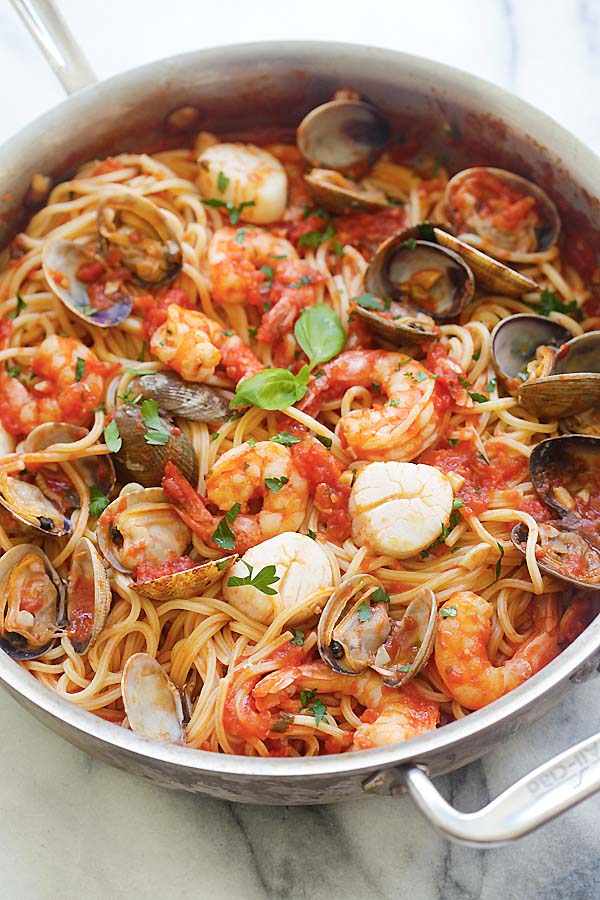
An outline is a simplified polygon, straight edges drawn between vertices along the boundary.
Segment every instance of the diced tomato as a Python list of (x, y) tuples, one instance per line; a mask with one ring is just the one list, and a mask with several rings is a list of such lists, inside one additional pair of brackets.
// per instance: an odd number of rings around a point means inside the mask
[(96, 281), (105, 271), (105, 265), (100, 261), (91, 261), (93, 262), (84, 263), (79, 267), (76, 273), (76, 278), (81, 281), (87, 283)]
[(138, 564), (135, 569), (135, 579), (137, 583), (141, 583), (148, 582), (161, 577), (188, 570), (197, 566), (198, 562), (194, 561), (188, 556), (182, 556), (182, 557), (164, 562), (156, 565), (151, 565), (144, 563)]

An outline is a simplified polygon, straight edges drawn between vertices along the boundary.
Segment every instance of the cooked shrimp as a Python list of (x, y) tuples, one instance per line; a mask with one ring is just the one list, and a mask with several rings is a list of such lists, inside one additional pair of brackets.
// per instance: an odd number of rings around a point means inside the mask
[(267, 299), (269, 288), (267, 274), (260, 268), (267, 266), (274, 268), (280, 258), (299, 259), (295, 249), (286, 239), (276, 237), (266, 230), (255, 228), (236, 228), (224, 227), (215, 232), (209, 244), (208, 257), (213, 298), (220, 304), (245, 304), (262, 305)]
[(467, 709), (474, 710), (483, 707), (517, 687), (541, 669), (559, 653), (558, 624), (554, 598), (537, 599), (535, 631), (502, 666), (493, 666), (488, 657), (486, 646), (490, 635), (494, 606), (470, 590), (453, 593), (440, 610), (456, 610), (445, 617), (440, 613), (435, 641), (435, 662), (437, 670), (453, 699)]
[(200, 312), (184, 308), (173, 303), (168, 306), (166, 320), (153, 334), (150, 343), (151, 352), (162, 362), (168, 365), (187, 381), (205, 382), (213, 375), (216, 367), (221, 363), (225, 368), (227, 376), (237, 383), (242, 378), (253, 375), (262, 370), (264, 366), (249, 347), (238, 335), (221, 327), (217, 322)]
[[(267, 566), (275, 566), (276, 581), (272, 586), (274, 594), (267, 594), (250, 584), (230, 586), (228, 579), (223, 586), (223, 596), (226, 601), (258, 622), (270, 624), (279, 613), (302, 604), (307, 597), (320, 589), (334, 586), (336, 576), (329, 558), (318, 543), (305, 535), (292, 532), (285, 532), (269, 539), (248, 550), (241, 559), (236, 562), (229, 572), (229, 576), (246, 577), (249, 573), (249, 567), (256, 573)], [(300, 624), (312, 618), (321, 611), (327, 597), (325, 595), (321, 602), (305, 607), (297, 614), (288, 620), (288, 625)]]
[(442, 526), (448, 525), (453, 503), (453, 490), (448, 478), (435, 467), (411, 463), (389, 461), (372, 463), (360, 469), (351, 491), (349, 503), (353, 537), (358, 546), (367, 546), (374, 552), (401, 559), (412, 556), (432, 544), (439, 535)]
[(257, 336), (258, 340), (270, 344), (292, 332), (294, 324), (302, 310), (317, 303), (319, 299), (319, 285), (325, 281), (324, 276), (312, 268), (305, 260), (288, 259), (275, 263), (273, 280), (268, 299), (270, 307), (263, 317)]
[(0, 366), (0, 419), (7, 432), (16, 435), (26, 435), (42, 423), (60, 421), (75, 425), (87, 425), (94, 409), (101, 403), (104, 394), (105, 380), (117, 371), (118, 367), (101, 362), (92, 350), (79, 341), (53, 334), (47, 337), (37, 347), (31, 362), (32, 373), (40, 380), (23, 383), (18, 376), (11, 377), (5, 366)]
[(368, 387), (387, 398), (386, 402), (376, 401), (373, 407), (352, 410), (340, 420), (338, 428), (342, 443), (357, 459), (410, 461), (439, 440), (448, 422), (450, 399), (442, 380), (435, 378), (424, 366), (401, 353), (382, 350), (353, 350), (343, 352), (336, 358), (322, 367), (323, 374), (311, 381), (307, 394), (298, 407), (312, 415), (318, 414), (324, 403), (341, 397), (348, 388), (355, 386)]
[(340, 693), (355, 697), (366, 709), (363, 715), (363, 723), (357, 728), (353, 738), (353, 749), (362, 750), (403, 741), (435, 729), (439, 721), (439, 709), (437, 703), (421, 697), (411, 683), (401, 688), (389, 688), (384, 686), (382, 678), (371, 670), (357, 676), (344, 675), (332, 671), (322, 661), (281, 669), (265, 676), (252, 691), (252, 696), (256, 699), (264, 698), (273, 693), (316, 689), (317, 693)]
[[(162, 485), (181, 517), (193, 531), (213, 546), (218, 546), (213, 539), (214, 533), (226, 513), (234, 508), (240, 509), (236, 516), (227, 521), (235, 537), (235, 550), (242, 553), (258, 544), (283, 532), (298, 530), (304, 518), (309, 497), (308, 482), (297, 472), (290, 449), (269, 441), (261, 441), (252, 446), (246, 443), (223, 454), (213, 467), (206, 480), (207, 501), (200, 497), (171, 462), (167, 463)], [(208, 509), (207, 502), (222, 511), (217, 516)], [(257, 512), (250, 511), (261, 501), (263, 507)]]
[(239, 218), (243, 221), (258, 223), (271, 223), (281, 218), (285, 210), (287, 197), (287, 177), (284, 169), (278, 160), (268, 152), (251, 144), (233, 143), (221, 143), (206, 148), (198, 158), (198, 179), (201, 193), (206, 198), (218, 199), (240, 209)]

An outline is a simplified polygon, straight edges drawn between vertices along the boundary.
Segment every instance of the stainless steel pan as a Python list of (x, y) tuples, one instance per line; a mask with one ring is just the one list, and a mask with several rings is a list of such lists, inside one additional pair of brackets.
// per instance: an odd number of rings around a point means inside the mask
[[(457, 148), (443, 150), (455, 166), (491, 161), (533, 176), (558, 198), (567, 221), (581, 228), (599, 218), (594, 196), (600, 190), (600, 161), (583, 145), (549, 118), (502, 90), (462, 72), (413, 56), (361, 46), (298, 42), (241, 45), (189, 53), (147, 65), (98, 84), (48, 0), (13, 0), (44, 49), (68, 92), (77, 93), (26, 128), (0, 149), (0, 242), (5, 244), (29, 212), (24, 201), (33, 173), (42, 172), (60, 177), (88, 158), (169, 139), (168, 113), (186, 104), (199, 107), (199, 125), (222, 132), (240, 132), (257, 124), (295, 126), (303, 114), (342, 85), (351, 85), (386, 110), (401, 125), (403, 120), (419, 121), (432, 141), (444, 122), (459, 124), (464, 138)], [(220, 755), (149, 741), (78, 709), (41, 685), (7, 656), (0, 652), (0, 680), (21, 705), (70, 742), (110, 764), (168, 786), (242, 802), (281, 804), (325, 803), (370, 793), (394, 795), (407, 790), (430, 821), (453, 840), (482, 845), (498, 844), (526, 833), (600, 789), (600, 735), (594, 736), (535, 770), (478, 813), (462, 814), (447, 805), (429, 779), (469, 763), (540, 716), (575, 684), (595, 676), (600, 660), (600, 617), (561, 655), (530, 681), (489, 707), (431, 733), (399, 745), (323, 758), (273, 760)], [(174, 135), (179, 144), (186, 135)]]

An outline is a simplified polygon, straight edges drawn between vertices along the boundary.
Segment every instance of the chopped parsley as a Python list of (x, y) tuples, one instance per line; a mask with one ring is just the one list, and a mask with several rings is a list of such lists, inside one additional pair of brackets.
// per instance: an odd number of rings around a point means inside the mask
[(239, 228), (237, 232), (235, 237), (235, 241), (238, 245), (242, 245), (244, 240), (245, 235), (245, 231), (243, 228)]
[(316, 532), (309, 528), (307, 534), (307, 536), (313, 540), (316, 540)]
[(328, 437), (316, 434), (316, 439), (328, 450), (330, 450), (332, 446), (332, 439)]
[(359, 622), (364, 622), (368, 621), (372, 618), (373, 614), (369, 604), (364, 600), (357, 608)]
[(256, 441), (254, 438), (250, 437), (251, 438), (248, 438), (246, 443), (247, 443), (250, 448), (254, 448), (256, 445)]
[(331, 249), (337, 254), (339, 258), (343, 258), (345, 256), (345, 252), (341, 243), (337, 241), (333, 241), (331, 245)]
[(166, 445), (170, 438), (170, 433), (161, 419), (158, 413), (158, 402), (152, 399), (144, 399), (141, 405), (142, 420), (147, 429), (144, 435), (144, 440), (151, 445)]
[(354, 302), (360, 307), (366, 309), (382, 310), (383, 306), (382, 301), (374, 295), (370, 293), (366, 293), (354, 298)]
[(113, 419), (111, 422), (106, 425), (103, 432), (106, 444), (111, 453), (116, 453), (121, 449), (122, 441), (117, 424)]
[(202, 203), (207, 206), (214, 208), (225, 208), (229, 217), (230, 225), (237, 225), (239, 221), (242, 212), (246, 208), (255, 206), (255, 202), (251, 201), (243, 202), (236, 206), (232, 203), (223, 200), (218, 198), (208, 198), (202, 200)]
[(21, 374), (21, 370), (18, 364), (9, 365), (8, 361), (5, 361), (5, 369), (7, 373), (10, 378), (16, 378)]
[(271, 441), (288, 447), (296, 443), (300, 443), (301, 439), (295, 437), (288, 432), (284, 431), (271, 436), (269, 439)]
[(217, 432), (212, 433), (211, 438), (211, 442), (213, 442), (219, 438), (220, 436), (220, 432), (217, 431)]
[(567, 303), (560, 299), (556, 292), (546, 289), (541, 292), (539, 303), (533, 305), (535, 310), (541, 315), (545, 316), (549, 316), (551, 312), (557, 312), (571, 316), (571, 317), (580, 322), (583, 317), (583, 312), (574, 299)]
[(273, 281), (274, 277), (274, 268), (268, 265), (264, 265), (260, 267), (260, 272), (264, 274), (266, 282), (270, 285)]
[(496, 563), (495, 572), (495, 578), (494, 585), (500, 579), (501, 571), (501, 563), (505, 553), (504, 548), (498, 541), (497, 545), (499, 552), (499, 557)]
[(464, 504), (462, 498), (458, 497), (453, 500), (453, 504), (452, 509), (455, 510), (462, 508)]
[(241, 503), (235, 503), (220, 521), (211, 538), (217, 545), (223, 549), (229, 550), (233, 550), (235, 546), (235, 536), (230, 526), (234, 523), (241, 509)]
[(370, 599), (372, 603), (378, 603), (382, 602), (390, 604), (390, 597), (383, 587), (378, 587), (371, 596)]
[(136, 405), (143, 399), (143, 395), (140, 393), (135, 396), (134, 391), (129, 387), (126, 392), (121, 395), (117, 395), (119, 399), (127, 405), (132, 406)]
[(269, 477), (265, 478), (265, 484), (271, 493), (276, 494), (289, 482), (289, 478), (282, 476), (280, 477)]
[(440, 535), (438, 537), (429, 547), (421, 551), (420, 555), (422, 560), (428, 558), (432, 550), (437, 546), (444, 542), (452, 531), (459, 523), (461, 519), (461, 515), (458, 510), (461, 507), (455, 507), (453, 502), (453, 510), (450, 516), (448, 525), (442, 522)]
[(448, 618), (452, 617), (453, 618), (457, 616), (457, 611), (456, 607), (451, 606), (449, 607), (445, 607), (440, 610), (442, 618)]
[(90, 496), (89, 511), (91, 516), (98, 518), (109, 504), (109, 498), (95, 485), (90, 485)]
[(286, 286), (293, 289), (298, 289), (303, 287), (309, 284), (313, 283), (313, 277), (307, 274), (306, 275), (302, 275), (299, 281), (287, 284)]
[(416, 246), (416, 239), (414, 238), (409, 238), (403, 242), (403, 246), (409, 249), (414, 249)]
[(293, 629), (294, 638), (289, 642), (293, 645), (299, 646), (303, 646), (304, 642), (305, 634), (302, 630), (298, 629)]
[(21, 296), (19, 292), (16, 292), (16, 298), (17, 302), (16, 307), (14, 310), (7, 314), (7, 319), (15, 319), (21, 312), (21, 311), (27, 307), (26, 303)]
[(227, 188), (231, 180), (222, 172), (224, 171), (219, 171), (218, 175), (217, 184), (218, 189), (222, 195)]
[(145, 354), (146, 354), (147, 344), (146, 340), (143, 340), (141, 348), (140, 353), (138, 357), (138, 361), (143, 362), (144, 362)]
[(317, 727), (327, 712), (327, 709), (324, 703), (319, 699), (315, 699), (317, 690), (316, 688), (309, 691), (305, 690), (300, 691), (300, 701), (302, 705), (299, 713), (305, 712), (312, 713), (315, 718)]
[(85, 373), (85, 360), (80, 357), (76, 357), (75, 374), (75, 381), (80, 383)]
[(474, 361), (478, 361), (480, 358), (481, 354), (481, 350), (477, 350), (472, 356), (472, 360)]
[(490, 398), (482, 394), (469, 390), (469, 388), (473, 386), (465, 379), (459, 376), (459, 380), (463, 386), (467, 389), (467, 393), (474, 402), (481, 403), (487, 402)]
[(298, 241), (297, 245), (299, 248), (306, 247), (314, 249), (318, 247), (321, 243), (330, 239), (335, 233), (335, 228), (332, 222), (329, 221), (326, 227), (323, 231), (315, 230), (310, 231), (302, 235)]
[(276, 575), (276, 569), (275, 565), (271, 565), (264, 567), (255, 575), (253, 571), (253, 567), (243, 559), (240, 560), (246, 567), (249, 573), (245, 576), (231, 576), (227, 582), (227, 587), (232, 587), (250, 585), (266, 595), (274, 595), (278, 592), (270, 586), (279, 581), (280, 577)]

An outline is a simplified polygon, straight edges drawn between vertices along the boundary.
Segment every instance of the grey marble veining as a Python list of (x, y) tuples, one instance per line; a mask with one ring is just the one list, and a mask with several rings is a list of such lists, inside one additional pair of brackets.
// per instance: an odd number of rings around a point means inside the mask
[[(299, 808), (245, 807), (165, 790), (108, 768), (61, 741), (30, 718), (9, 698), (0, 692), (0, 846), (2, 853), (0, 900), (124, 900), (154, 898), (234, 900), (399, 900), (594, 900), (600, 896), (600, 794), (510, 847), (485, 851), (451, 845), (432, 831), (408, 798), (371, 798), (332, 806)], [(103, 77), (147, 60), (202, 46), (263, 39), (314, 38), (356, 41), (405, 50), (462, 67), (504, 86), (543, 109), (597, 150), (600, 144), (600, 0), (429, 0), (426, 8), (412, 0), (384, 0), (376, 12), (361, 0), (331, 0), (317, 9), (267, 0), (252, 5), (232, 0), (226, 8), (184, 0), (58, 0), (97, 73)], [(462, 810), (477, 809), (536, 765), (600, 729), (599, 682), (578, 687), (546, 718), (472, 765), (440, 781), (444, 796)], [(61, 99), (61, 90), (6, 0), (0, 3), (1, 140)]]

